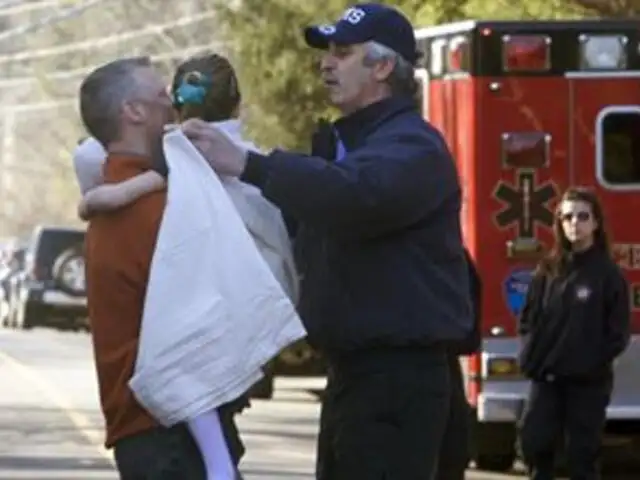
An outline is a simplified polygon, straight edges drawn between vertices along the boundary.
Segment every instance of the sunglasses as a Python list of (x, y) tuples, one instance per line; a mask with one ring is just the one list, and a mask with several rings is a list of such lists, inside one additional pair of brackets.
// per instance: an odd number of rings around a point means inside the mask
[(560, 218), (564, 222), (569, 222), (575, 219), (580, 222), (584, 222), (588, 221), (591, 217), (591, 213), (584, 211), (578, 212), (569, 212), (561, 214)]

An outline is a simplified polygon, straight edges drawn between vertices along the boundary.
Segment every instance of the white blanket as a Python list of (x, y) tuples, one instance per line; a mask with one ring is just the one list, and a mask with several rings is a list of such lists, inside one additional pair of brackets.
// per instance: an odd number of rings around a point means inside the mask
[[(194, 417), (239, 397), (262, 377), (261, 368), (283, 348), (303, 337), (305, 332), (289, 296), (297, 295), (297, 285), (287, 239), (282, 243), (286, 234), (279, 212), (251, 187), (236, 180), (220, 180), (193, 146), (180, 132), (172, 132), (165, 137), (165, 153), (170, 172), (167, 202), (153, 258), (143, 317), (135, 372), (129, 384), (139, 402), (161, 423), (168, 426)], [(263, 252), (270, 250), (280, 284), (256, 247), (250, 231)], [(262, 204), (261, 211), (251, 206)], [(256, 200), (256, 194), (268, 205)]]
[[(288, 232), (279, 209), (266, 200), (258, 188), (240, 181), (236, 178), (222, 178), (225, 189), (262, 255), (274, 275), (290, 298), (296, 303), (299, 295), (299, 281), (294, 261)], [(242, 135), (242, 124), (238, 119), (212, 123), (232, 140), (246, 150), (258, 151), (254, 144), (244, 139)]]

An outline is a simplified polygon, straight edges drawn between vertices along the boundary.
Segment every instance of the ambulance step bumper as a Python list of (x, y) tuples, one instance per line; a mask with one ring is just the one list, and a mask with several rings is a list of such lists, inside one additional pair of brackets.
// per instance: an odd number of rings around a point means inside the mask
[[(524, 407), (526, 397), (520, 394), (500, 392), (492, 392), (488, 393), (480, 393), (477, 406), (477, 421), (484, 422), (510, 423), (518, 421)], [(640, 405), (622, 405), (610, 404), (607, 409), (607, 420), (620, 421), (640, 421)]]
[(611, 405), (611, 403), (607, 409), (607, 420), (633, 420), (637, 421), (640, 420), (640, 405)]
[(512, 423), (518, 421), (524, 405), (525, 396), (520, 394), (500, 392), (491, 392), (489, 393), (481, 393), (478, 398), (477, 409), (477, 417), (478, 421), (483, 422)]

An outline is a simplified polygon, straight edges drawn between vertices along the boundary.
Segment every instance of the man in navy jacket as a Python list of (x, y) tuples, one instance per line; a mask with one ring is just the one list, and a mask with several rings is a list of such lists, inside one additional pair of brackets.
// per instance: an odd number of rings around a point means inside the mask
[(464, 251), (467, 261), (473, 317), (473, 328), (467, 337), (460, 342), (453, 343), (449, 350), (450, 392), (449, 414), (444, 436), (441, 447), (436, 480), (464, 480), (466, 469), (471, 458), (471, 449), (472, 411), (466, 397), (463, 373), (460, 363), (460, 356), (470, 355), (479, 351), (481, 344), (482, 281), (473, 259), (468, 251)]
[(311, 345), (323, 352), (328, 364), (328, 383), (322, 411), (317, 477), (322, 480), (433, 479), (447, 420), (450, 394), (448, 357), (450, 346), (466, 338), (472, 328), (469, 282), (460, 228), (461, 193), (455, 164), (440, 132), (423, 120), (415, 104), (414, 66), (418, 56), (412, 25), (394, 8), (375, 4), (360, 4), (348, 9), (336, 24), (305, 28), (305, 39), (310, 46), (324, 50), (320, 70), (331, 100), (344, 115), (319, 136), (311, 156), (276, 149), (267, 155), (242, 151), (211, 125), (192, 119), (181, 126), (218, 174), (235, 176), (260, 188), (265, 196), (299, 224), (295, 243), (297, 264), (303, 280), (299, 307)]

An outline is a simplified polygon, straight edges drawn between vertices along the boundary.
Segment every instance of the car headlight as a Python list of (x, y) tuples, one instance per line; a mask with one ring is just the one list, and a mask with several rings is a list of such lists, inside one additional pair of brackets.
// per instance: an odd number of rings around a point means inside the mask
[(583, 35), (580, 37), (581, 47), (581, 56), (580, 63), (583, 70), (615, 70), (625, 68), (627, 63), (626, 46), (628, 40), (626, 36), (620, 35)]

